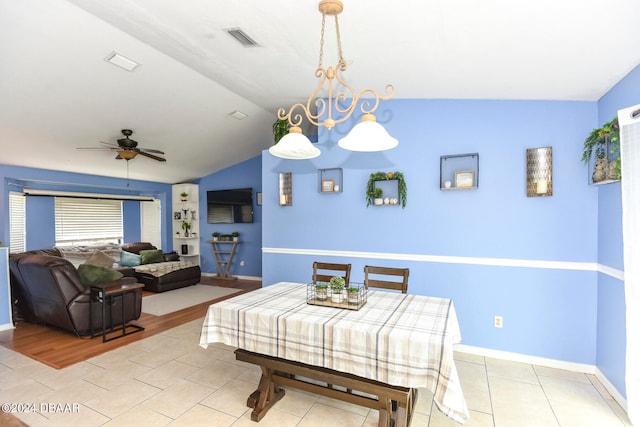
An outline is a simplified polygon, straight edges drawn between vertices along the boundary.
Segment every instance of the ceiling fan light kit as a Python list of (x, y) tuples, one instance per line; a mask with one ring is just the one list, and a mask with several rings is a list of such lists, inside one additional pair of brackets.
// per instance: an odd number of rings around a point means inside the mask
[[(269, 149), (270, 154), (278, 157), (290, 159), (310, 159), (318, 156), (320, 152), (299, 129), (304, 115), (310, 123), (318, 127), (325, 126), (329, 131), (337, 124), (344, 122), (352, 115), (359, 102), (363, 115), (362, 121), (352, 129), (346, 137), (341, 139), (338, 145), (343, 148), (354, 151), (380, 151), (393, 148), (398, 145), (398, 140), (390, 136), (383, 126), (377, 123), (373, 113), (378, 107), (380, 100), (390, 100), (395, 93), (394, 85), (388, 84), (385, 89), (386, 95), (381, 95), (371, 88), (366, 88), (356, 93), (352, 86), (342, 79), (341, 73), (347, 70), (347, 64), (343, 57), (338, 20), (338, 16), (343, 10), (343, 3), (339, 0), (321, 0), (318, 9), (322, 15), (319, 63), (314, 74), (320, 78), (320, 82), (305, 104), (296, 103), (287, 111), (283, 108), (278, 109), (278, 120), (288, 120), (291, 127), (289, 133), (280, 139), (278, 143)], [(339, 53), (339, 60), (336, 66), (325, 68), (322, 63), (323, 57), (325, 19), (327, 15), (334, 16)], [(346, 89), (334, 96), (333, 90), (334, 80)], [(316, 97), (328, 82), (327, 99)], [(351, 98), (350, 104), (344, 108), (340, 102)], [(311, 107), (313, 102), (317, 108), (317, 113), (313, 113)], [(333, 117), (334, 110), (342, 116)], [(366, 100), (360, 101), (365, 95), (369, 96)], [(324, 121), (319, 120), (324, 116)]]

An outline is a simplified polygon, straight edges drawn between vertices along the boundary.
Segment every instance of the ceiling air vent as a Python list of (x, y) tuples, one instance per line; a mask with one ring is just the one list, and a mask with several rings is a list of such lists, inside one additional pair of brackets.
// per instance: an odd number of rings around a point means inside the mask
[(245, 47), (259, 47), (258, 43), (256, 42), (243, 31), (238, 28), (232, 28), (230, 29), (226, 29), (225, 31), (234, 38), (241, 44)]

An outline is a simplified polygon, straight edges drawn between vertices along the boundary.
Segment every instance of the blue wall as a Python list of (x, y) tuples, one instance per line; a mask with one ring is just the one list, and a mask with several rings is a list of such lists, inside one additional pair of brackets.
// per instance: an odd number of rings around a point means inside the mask
[[(352, 263), (352, 280), (362, 281), (364, 264), (408, 266), (411, 270), (409, 288), (412, 293), (453, 298), (465, 344), (586, 364), (596, 363), (597, 285), (597, 191), (587, 186), (585, 166), (580, 162), (582, 142), (597, 120), (596, 102), (436, 100), (395, 100), (383, 102), (377, 115), (388, 131), (400, 141), (398, 148), (382, 153), (350, 153), (335, 146), (338, 139), (352, 124), (320, 133), (322, 156), (308, 161), (282, 160), (264, 152), (262, 157), (265, 226), (264, 233), (263, 279), (265, 286), (283, 280), (309, 282), (312, 262), (320, 259)], [(439, 187), (439, 164), (441, 155), (474, 152), (480, 154), (479, 189), (466, 191), (441, 191)], [(378, 171), (403, 171), (408, 185), (408, 207), (366, 207), (365, 188), (370, 173)], [(526, 198), (526, 148), (553, 146), (553, 197)], [(318, 193), (318, 168), (343, 167), (343, 194)], [(293, 172), (293, 207), (278, 206), (278, 172)], [(493, 315), (503, 315), (504, 328), (493, 328)]]
[[(465, 344), (592, 365), (596, 363), (597, 287), (597, 192), (587, 186), (586, 171), (580, 159), (583, 139), (597, 123), (597, 103), (591, 102), (439, 100), (395, 100), (383, 102), (376, 116), (401, 143), (396, 149), (381, 153), (350, 153), (335, 146), (338, 139), (353, 123), (320, 133), (321, 157), (303, 162), (279, 159), (263, 152), (264, 223), (263, 279), (265, 286), (281, 280), (309, 282), (313, 259), (352, 263), (352, 280), (362, 281), (364, 264), (408, 266), (411, 270), (410, 293), (451, 297), (456, 307)], [(479, 152), (479, 189), (464, 191), (441, 191), (439, 187), (439, 163), (441, 155)], [(402, 171), (408, 186), (408, 207), (366, 207), (365, 187), (370, 173), (378, 171)], [(553, 146), (553, 197), (526, 198), (526, 148)], [(343, 167), (343, 194), (323, 194), (318, 191), (318, 168)], [(278, 172), (293, 172), (293, 207), (278, 206)], [(493, 328), (493, 315), (503, 315), (504, 328)]]
[[(600, 274), (598, 281), (598, 331), (597, 366), (623, 396), (626, 396), (625, 376), (626, 332), (624, 283), (620, 272), (615, 278), (610, 275)], [(624, 270), (622, 226), (621, 183), (614, 183), (597, 187), (598, 197), (598, 263), (617, 270)], [(598, 103), (598, 123), (601, 124), (610, 120), (617, 115), (617, 110), (635, 105), (640, 103), (640, 66), (638, 66), (612, 88)]]
[[(22, 185), (34, 189), (42, 189), (62, 191), (74, 191), (111, 194), (150, 195), (160, 199), (162, 205), (163, 249), (168, 251), (172, 249), (172, 242), (170, 228), (171, 222), (171, 185), (167, 184), (122, 179), (31, 168), (0, 165), (0, 177), (3, 183), (0, 201), (0, 210), (3, 214), (0, 232), (0, 239), (8, 245), (9, 237), (8, 197), (10, 191), (22, 191)], [(54, 197), (26, 197), (26, 249), (30, 250), (53, 247), (55, 243)], [(140, 203), (133, 201), (123, 201), (124, 242), (139, 241), (141, 233), (140, 214)]]
[[(223, 234), (229, 234), (233, 231), (239, 231), (241, 243), (237, 247), (235, 258), (229, 270), (233, 276), (243, 276), (262, 277), (262, 271), (262, 206), (256, 206), (256, 193), (262, 191), (261, 177), (261, 158), (258, 156), (200, 179), (199, 184), (200, 212), (207, 212), (206, 203), (206, 194), (208, 190), (220, 190), (238, 188), (253, 188), (253, 200), (254, 222), (245, 224), (207, 224), (206, 215), (202, 215), (200, 221), (201, 267), (203, 272), (216, 273), (216, 267), (210, 245), (207, 241), (212, 239), (212, 233), (217, 231)], [(245, 266), (240, 266), (240, 261), (244, 261)]]

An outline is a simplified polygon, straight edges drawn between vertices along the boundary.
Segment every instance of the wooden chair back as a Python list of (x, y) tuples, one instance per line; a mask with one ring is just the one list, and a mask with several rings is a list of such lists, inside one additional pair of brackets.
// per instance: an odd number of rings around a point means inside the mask
[[(364, 282), (366, 288), (381, 288), (385, 289), (398, 290), (405, 294), (407, 293), (408, 286), (409, 268), (396, 268), (372, 266), (365, 266), (364, 269), (365, 277)], [(382, 278), (381, 276), (392, 276)], [(374, 276), (373, 278), (369, 276)]]
[(347, 285), (349, 284), (350, 276), (351, 264), (328, 263), (320, 262), (313, 262), (313, 282), (329, 282), (332, 277), (336, 276), (340, 276), (344, 278)]

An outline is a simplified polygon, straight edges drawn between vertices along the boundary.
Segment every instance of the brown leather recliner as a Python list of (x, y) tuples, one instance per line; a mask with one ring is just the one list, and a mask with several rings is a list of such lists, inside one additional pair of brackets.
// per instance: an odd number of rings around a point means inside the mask
[[(30, 322), (55, 326), (75, 333), (80, 336), (90, 334), (92, 321), (95, 330), (100, 330), (102, 325), (100, 302), (90, 299), (90, 290), (81, 283), (76, 268), (68, 261), (59, 257), (35, 254), (10, 254), (10, 263), (12, 300), (20, 299), (20, 308), (23, 312), (24, 319)], [(125, 312), (124, 323), (140, 318), (142, 295), (141, 288), (124, 296)], [(107, 311), (107, 325), (113, 320), (113, 325), (122, 325), (122, 308), (123, 298), (115, 298)], [(113, 285), (119, 285), (138, 282), (134, 277), (124, 277), (115, 281)], [(90, 319), (90, 304), (93, 304), (93, 319)]]

